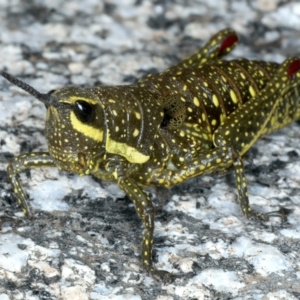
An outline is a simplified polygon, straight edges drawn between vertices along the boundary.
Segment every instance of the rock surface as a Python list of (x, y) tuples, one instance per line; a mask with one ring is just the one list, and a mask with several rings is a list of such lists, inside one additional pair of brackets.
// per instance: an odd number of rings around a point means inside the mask
[[(251, 206), (260, 211), (267, 212), (283, 207), (290, 210), (287, 223), (281, 224), (276, 219), (264, 224), (248, 221), (241, 214), (237, 200), (234, 175), (230, 173), (222, 177), (214, 175), (201, 177), (172, 188), (166, 201), (156, 199), (155, 203), (163, 207), (156, 219), (155, 244), (155, 258), (157, 268), (185, 274), (172, 283), (156, 282), (143, 271), (140, 264), (140, 249), (143, 227), (132, 204), (115, 185), (50, 169), (39, 169), (21, 175), (23, 185), (30, 196), (35, 213), (34, 221), (25, 219), (12, 195), (6, 175), (8, 159), (21, 153), (46, 150), (47, 146), (43, 135), (45, 110), (42, 104), (4, 80), (0, 78), (0, 202), (1, 206), (0, 263), (0, 300), (70, 299), (74, 300), (123, 299), (129, 300), (224, 299), (300, 299), (300, 197), (299, 124), (295, 123), (259, 141), (248, 153), (253, 162), (246, 167)], [(67, 85), (92, 86), (96, 84), (128, 84), (150, 72), (160, 71), (195, 51), (213, 34), (226, 27), (233, 27), (240, 36), (240, 44), (230, 57), (243, 57), (281, 62), (286, 56), (299, 55), (300, 43), (300, 3), (296, 1), (262, 0), (251, 1), (211, 0), (145, 1), (141, 0), (79, 1), (48, 0), (44, 1), (1, 0), (0, 5), (0, 68), (8, 71), (43, 92)]]

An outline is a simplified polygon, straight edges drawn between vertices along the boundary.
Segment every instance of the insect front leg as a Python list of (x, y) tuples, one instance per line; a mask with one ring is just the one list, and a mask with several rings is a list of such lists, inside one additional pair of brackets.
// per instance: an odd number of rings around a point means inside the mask
[(125, 177), (121, 177), (118, 181), (118, 185), (123, 189), (133, 202), (135, 206), (137, 212), (139, 216), (142, 220), (145, 226), (145, 231), (143, 239), (142, 250), (142, 263), (145, 268), (150, 270), (152, 266), (152, 247), (153, 243), (154, 223), (154, 208), (152, 202), (150, 198), (142, 188), (133, 180)]
[(124, 190), (134, 203), (136, 210), (139, 216), (142, 220), (144, 224), (145, 228), (142, 245), (142, 263), (143, 267), (151, 273), (155, 277), (157, 277), (166, 281), (172, 280), (173, 276), (169, 273), (165, 271), (160, 270), (156, 270), (152, 265), (153, 264), (152, 257), (153, 238), (154, 230), (154, 224), (155, 210), (152, 203), (151, 199), (140, 185), (138, 185), (136, 181), (130, 178), (126, 177), (120, 177), (118, 181), (119, 187)]
[(91, 174), (101, 179), (117, 182), (118, 186), (126, 193), (133, 202), (139, 217), (140, 217), (144, 224), (145, 228), (142, 245), (142, 265), (147, 270), (155, 277), (167, 281), (173, 280), (173, 275), (165, 271), (155, 269), (152, 265), (152, 251), (153, 243), (154, 225), (155, 209), (153, 206), (151, 199), (147, 194), (141, 185), (136, 182), (136, 180), (131, 177), (136, 171), (138, 165), (129, 163), (126, 159), (117, 155), (106, 154), (104, 158), (99, 158), (95, 165), (99, 168), (94, 170)]
[(39, 167), (50, 167), (55, 166), (53, 158), (46, 152), (38, 152), (36, 153), (27, 153), (14, 158), (10, 162), (7, 168), (8, 176), (12, 186), (14, 194), (26, 217), (30, 218), (34, 217), (27, 197), (23, 189), (17, 176), (19, 173), (28, 169), (31, 169)]

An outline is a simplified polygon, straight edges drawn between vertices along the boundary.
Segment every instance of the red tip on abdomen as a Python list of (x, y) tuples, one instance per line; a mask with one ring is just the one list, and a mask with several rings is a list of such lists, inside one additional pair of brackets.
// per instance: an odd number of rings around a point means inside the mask
[(219, 54), (222, 54), (226, 49), (230, 47), (238, 41), (238, 36), (235, 34), (233, 34), (227, 37), (226, 38), (222, 43), (219, 48)]
[(291, 80), (293, 78), (294, 74), (300, 70), (300, 59), (293, 61), (290, 65), (288, 69), (288, 76)]

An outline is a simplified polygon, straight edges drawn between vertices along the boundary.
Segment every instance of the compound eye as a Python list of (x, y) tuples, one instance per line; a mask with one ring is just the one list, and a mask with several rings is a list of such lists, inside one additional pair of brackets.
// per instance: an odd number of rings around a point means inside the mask
[(93, 119), (95, 111), (93, 106), (87, 102), (83, 100), (77, 100), (75, 103), (74, 112), (77, 118), (83, 123), (87, 123), (91, 121)]

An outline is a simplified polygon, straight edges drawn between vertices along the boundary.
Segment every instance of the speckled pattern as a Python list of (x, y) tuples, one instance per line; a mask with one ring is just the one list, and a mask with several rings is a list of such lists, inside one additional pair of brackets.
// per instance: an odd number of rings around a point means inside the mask
[[(51, 169), (36, 170), (21, 174), (22, 183), (30, 197), (35, 214), (34, 220), (25, 219), (12, 195), (6, 174), (7, 163), (13, 156), (32, 151), (45, 151), (44, 126), (45, 110), (40, 102), (0, 78), (0, 203), (1, 207), (0, 262), (0, 300), (29, 299), (93, 299), (162, 300), (195, 299), (300, 299), (300, 193), (299, 125), (295, 123), (261, 140), (249, 151), (246, 169), (250, 201), (253, 208), (265, 212), (285, 207), (288, 213), (288, 221), (284, 225), (275, 219), (263, 224), (248, 221), (242, 215), (238, 204), (234, 173), (200, 177), (172, 188), (168, 194), (163, 190), (149, 190), (156, 199), (157, 212), (154, 245), (156, 267), (175, 273), (184, 273), (175, 282), (166, 284), (155, 281), (144, 272), (140, 263), (141, 240), (143, 228), (131, 202), (116, 186), (106, 182), (98, 182), (90, 177), (81, 177)], [(43, 1), (1, 0), (0, 5), (0, 69), (4, 69), (43, 92), (67, 85), (92, 86), (98, 84), (128, 84), (149, 73), (162, 70), (197, 50), (213, 34), (226, 27), (233, 27), (240, 36), (240, 43), (231, 56), (261, 59), (282, 62), (286, 56), (300, 55), (300, 3), (296, 1), (265, 0), (241, 1), (167, 0), (163, 1), (123, 0), (100, 1), (96, 0), (76, 1), (49, 0)]]

